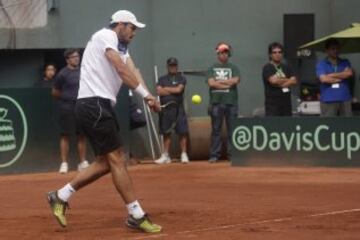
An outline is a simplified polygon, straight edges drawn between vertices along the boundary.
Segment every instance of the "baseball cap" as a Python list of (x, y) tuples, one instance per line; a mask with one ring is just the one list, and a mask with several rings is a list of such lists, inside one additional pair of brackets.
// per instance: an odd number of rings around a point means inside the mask
[(178, 60), (176, 58), (172, 57), (171, 56), (168, 60), (167, 58), (167, 65), (178, 65)]
[(218, 53), (226, 51), (230, 51), (230, 46), (224, 43), (219, 44), (216, 48), (216, 52)]
[(138, 22), (135, 15), (129, 11), (125, 10), (119, 10), (112, 15), (110, 24), (111, 23), (120, 23), (118, 22), (125, 23), (130, 23), (134, 25), (139, 28), (144, 28), (146, 25), (144, 23)]

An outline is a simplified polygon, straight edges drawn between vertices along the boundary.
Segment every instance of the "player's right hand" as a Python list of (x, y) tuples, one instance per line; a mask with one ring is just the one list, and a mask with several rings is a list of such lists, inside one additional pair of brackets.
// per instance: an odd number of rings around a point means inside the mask
[(148, 105), (153, 111), (158, 112), (161, 110), (161, 109), (159, 101), (157, 101), (155, 97), (150, 94), (148, 96), (144, 98), (144, 99)]

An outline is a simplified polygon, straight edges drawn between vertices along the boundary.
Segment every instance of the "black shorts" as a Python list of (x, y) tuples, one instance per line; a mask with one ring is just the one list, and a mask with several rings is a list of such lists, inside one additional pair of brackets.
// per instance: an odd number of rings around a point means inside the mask
[[(183, 105), (179, 105), (179, 110), (178, 117), (175, 128), (175, 132), (180, 135), (187, 134), (188, 132), (188, 123), (186, 114)], [(170, 108), (167, 112), (166, 108), (163, 113), (158, 116), (163, 119), (160, 119), (159, 124), (159, 130), (160, 134), (169, 134), (168, 129), (172, 126), (173, 122), (168, 120), (173, 118), (168, 118), (167, 119), (166, 114), (175, 114), (174, 110)]]
[(75, 111), (76, 101), (59, 101), (58, 107), (59, 111), (59, 118), (60, 134), (63, 135), (69, 135), (73, 134), (82, 135), (83, 133), (82, 129), (78, 121), (77, 122)]
[(120, 137), (119, 131), (119, 127), (115, 112), (114, 111), (109, 99), (106, 99), (98, 97), (93, 97), (87, 98), (78, 99), (76, 106), (76, 116), (81, 125), (85, 135), (88, 139), (93, 149), (96, 156), (101, 156), (111, 152), (119, 148), (122, 144)]

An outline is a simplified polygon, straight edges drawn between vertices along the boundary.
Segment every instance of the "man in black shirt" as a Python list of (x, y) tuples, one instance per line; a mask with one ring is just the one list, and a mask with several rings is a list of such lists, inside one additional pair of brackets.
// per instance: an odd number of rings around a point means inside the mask
[(269, 45), (268, 51), (270, 62), (266, 64), (263, 68), (262, 76), (265, 89), (265, 112), (266, 116), (291, 116), (292, 114), (291, 100), (290, 87), (296, 84), (297, 80), (293, 72), (286, 64), (282, 62), (283, 58), (283, 47), (280, 43), (274, 42)]
[[(169, 102), (174, 101), (178, 104), (179, 110), (178, 117), (175, 128), (176, 133), (178, 134), (180, 139), (181, 155), (181, 163), (188, 163), (189, 161), (187, 153), (187, 142), (188, 124), (186, 114), (184, 109), (183, 100), (183, 95), (186, 83), (185, 77), (181, 75), (178, 71), (178, 63), (177, 59), (172, 57), (167, 60), (168, 74), (164, 76), (160, 77), (157, 86), (157, 93), (160, 97), (160, 103), (163, 105)], [(160, 164), (170, 163), (171, 159), (169, 155), (169, 151), (171, 143), (171, 133), (167, 133), (167, 129), (171, 122), (167, 122), (167, 118), (164, 117), (165, 114), (172, 114), (170, 110), (169, 112), (165, 112), (159, 117), (161, 118), (159, 129), (160, 127), (160, 134), (162, 134), (164, 139), (164, 151), (159, 159), (156, 160), (155, 163)]]
[(86, 154), (86, 144), (84, 135), (76, 120), (75, 113), (75, 106), (79, 88), (80, 70), (79, 66), (80, 64), (80, 55), (78, 49), (67, 49), (64, 54), (67, 64), (58, 74), (55, 78), (52, 94), (58, 100), (59, 118), (59, 122), (61, 131), (60, 144), (60, 154), (62, 162), (60, 166), (59, 172), (63, 174), (68, 172), (69, 142), (69, 138), (71, 134), (76, 133), (77, 135), (77, 145), (80, 162), (77, 169), (80, 171), (89, 166), (89, 162), (85, 160)]

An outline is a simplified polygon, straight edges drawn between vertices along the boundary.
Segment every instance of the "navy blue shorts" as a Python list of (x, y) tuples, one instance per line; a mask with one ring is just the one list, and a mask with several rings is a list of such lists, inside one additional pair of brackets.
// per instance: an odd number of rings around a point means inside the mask
[[(187, 118), (183, 105), (180, 105), (179, 108), (178, 118), (174, 129), (176, 133), (180, 135), (187, 134), (189, 130), (188, 129), (188, 123)], [(171, 126), (173, 124), (171, 120), (170, 122), (167, 117), (164, 115), (169, 114), (173, 114), (176, 112), (171, 110), (167, 112), (166, 113), (166, 109), (164, 113), (159, 115), (160, 119), (161, 118), (159, 122), (159, 130), (160, 134), (169, 134), (168, 131), (168, 130)]]
[(115, 150), (119, 148), (122, 144), (119, 130), (120, 130), (116, 115), (111, 105), (110, 100), (98, 97), (93, 97), (89, 98), (83, 98), (77, 100), (76, 109), (76, 116), (81, 125), (85, 135), (89, 141), (93, 149), (96, 156), (102, 156)]

